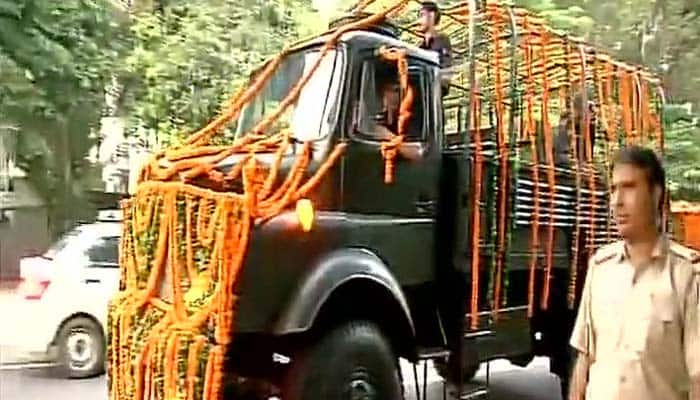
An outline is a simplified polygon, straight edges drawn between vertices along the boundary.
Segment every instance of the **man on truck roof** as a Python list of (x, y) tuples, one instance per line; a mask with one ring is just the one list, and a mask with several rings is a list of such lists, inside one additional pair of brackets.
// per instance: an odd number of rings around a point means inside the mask
[(578, 352), (571, 381), (570, 400), (655, 400), (700, 400), (700, 254), (670, 240), (662, 233), (660, 219), (664, 202), (665, 174), (660, 162), (652, 150), (633, 146), (620, 151), (614, 161), (612, 180), (611, 206), (622, 240), (603, 247), (594, 254), (590, 261), (577, 318), (570, 343)]
[(452, 66), (452, 50), (449, 38), (445, 35), (438, 32), (437, 29), (441, 17), (439, 8), (434, 1), (423, 1), (419, 13), (419, 17), (420, 29), (423, 34), (423, 39), (419, 47), (423, 49), (434, 51), (438, 53), (441, 67), (448, 68)]

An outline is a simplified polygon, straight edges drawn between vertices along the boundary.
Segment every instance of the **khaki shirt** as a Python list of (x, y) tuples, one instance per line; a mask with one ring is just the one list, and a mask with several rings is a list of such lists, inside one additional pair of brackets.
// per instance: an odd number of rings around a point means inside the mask
[(620, 241), (601, 248), (591, 258), (578, 314), (570, 343), (577, 350), (588, 355), (591, 362), (586, 393), (586, 400), (663, 400), (688, 399), (690, 379), (700, 379), (700, 254), (662, 237), (654, 250), (652, 260), (648, 265), (637, 270), (630, 264), (624, 243)]

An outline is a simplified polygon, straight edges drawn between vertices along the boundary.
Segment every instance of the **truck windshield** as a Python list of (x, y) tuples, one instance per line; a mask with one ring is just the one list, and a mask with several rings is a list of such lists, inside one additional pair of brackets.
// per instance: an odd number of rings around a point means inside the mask
[[(301, 91), (297, 101), (288, 107), (278, 120), (266, 129), (266, 134), (276, 134), (282, 129), (289, 129), (295, 138), (302, 141), (309, 141), (319, 139), (327, 135), (333, 127), (337, 117), (339, 93), (343, 65), (342, 52), (334, 50), (325, 55), (316, 71)], [(311, 70), (321, 54), (317, 47), (290, 54), (280, 65), (259, 93), (244, 108), (238, 121), (235, 137), (240, 137), (247, 133), (267, 115), (272, 114), (299, 81), (303, 77)]]

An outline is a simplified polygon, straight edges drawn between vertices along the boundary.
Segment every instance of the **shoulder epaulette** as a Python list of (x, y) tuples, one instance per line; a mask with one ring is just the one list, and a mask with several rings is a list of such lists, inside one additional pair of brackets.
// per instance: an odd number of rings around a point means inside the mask
[(681, 258), (691, 263), (691, 264), (695, 264), (700, 263), (700, 253), (693, 249), (687, 247), (675, 242), (671, 241), (669, 248), (672, 253)]
[(620, 254), (621, 248), (621, 242), (615, 242), (604, 246), (597, 250), (593, 256), (593, 264), (598, 265), (609, 261), (615, 257)]

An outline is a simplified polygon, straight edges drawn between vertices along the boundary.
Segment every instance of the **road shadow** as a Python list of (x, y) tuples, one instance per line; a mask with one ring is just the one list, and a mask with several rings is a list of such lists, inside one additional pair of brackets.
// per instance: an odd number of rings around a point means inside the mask
[(17, 375), (22, 377), (22, 379), (28, 379), (33, 381), (50, 380), (59, 380), (63, 382), (78, 383), (82, 381), (88, 381), (94, 378), (98, 378), (103, 375), (86, 378), (66, 378), (57, 366), (49, 365), (44, 365), (34, 366), (30, 364), (3, 364), (0, 369), (4, 375)]
[(0, 370), (0, 399), (5, 400), (104, 400), (108, 399), (106, 380), (104, 376), (84, 379), (62, 379), (53, 367), (44, 367), (42, 368), (28, 368), (20, 370)]
[[(488, 400), (561, 400), (558, 378), (552, 376), (550, 380), (541, 374), (534, 374), (526, 372), (514, 372), (510, 373), (500, 373), (490, 379)], [(433, 382), (428, 385), (428, 400), (439, 400), (443, 398), (443, 384), (439, 382)], [(447, 387), (447, 400), (453, 400), (458, 399), (453, 388)], [(416, 399), (413, 388), (407, 388), (407, 394), (406, 399)], [(481, 384), (486, 384), (485, 379), (474, 380)]]
[[(559, 379), (549, 372), (549, 360), (542, 358), (538, 358), (525, 368), (516, 367), (504, 360), (493, 361), (490, 370), (488, 385), (489, 391), (488, 400), (562, 400), (559, 385)], [(440, 380), (428, 380), (428, 400), (439, 400), (443, 398), (443, 384)], [(473, 382), (485, 386), (487, 371), (486, 364), (482, 365)], [(414, 382), (406, 384), (407, 400), (416, 400)], [(447, 387), (447, 399), (452, 400), (457, 399), (455, 388)], [(422, 390), (422, 379), (419, 384)]]

